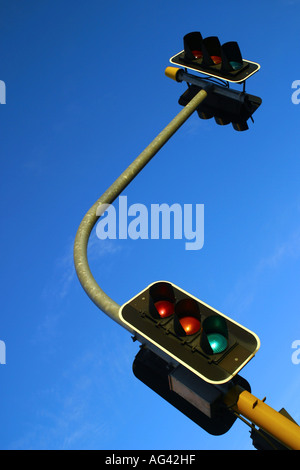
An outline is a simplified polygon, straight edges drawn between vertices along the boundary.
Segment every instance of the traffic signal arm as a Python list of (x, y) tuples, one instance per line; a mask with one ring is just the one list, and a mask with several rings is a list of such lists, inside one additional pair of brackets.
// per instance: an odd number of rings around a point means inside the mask
[(83, 288), (94, 304), (112, 319), (131, 332), (131, 331), (119, 318), (119, 312), (120, 306), (102, 290), (92, 275), (89, 265), (87, 255), (87, 249), (89, 238), (93, 228), (101, 215), (105, 212), (108, 204), (112, 204), (115, 200), (130, 183), (193, 113), (207, 96), (205, 89), (201, 89), (196, 95), (171, 121), (154, 139), (129, 166), (114, 182), (86, 213), (80, 224), (76, 234), (73, 253), (76, 272), (79, 280)]
[[(209, 82), (205, 79), (199, 77), (189, 73), (181, 69), (172, 67), (167, 67), (165, 70), (165, 75), (170, 78), (178, 82), (182, 82), (184, 81), (199, 88), (207, 89)], [(215, 84), (211, 84), (209, 90), (213, 93), (219, 98), (228, 98), (236, 102), (240, 102), (242, 97), (247, 95), (246, 93), (230, 88), (223, 86)], [(261, 99), (259, 98), (259, 99), (261, 103)]]
[[(300, 427), (294, 422), (272, 408), (263, 401), (257, 398), (248, 391), (244, 390), (239, 387), (235, 387), (235, 389), (232, 389), (224, 399), (225, 404), (239, 414), (248, 419), (280, 442), (292, 450), (300, 450)], [(234, 405), (231, 404), (234, 399)]]
[(188, 82), (188, 87), (179, 100), (179, 104), (184, 106), (198, 93), (200, 89), (205, 88), (209, 93), (207, 100), (197, 108), (197, 112), (200, 118), (207, 119), (214, 117), (217, 123), (221, 125), (232, 123), (235, 130), (239, 131), (243, 131), (248, 129), (247, 121), (250, 117), (253, 121), (252, 115), (262, 103), (261, 98), (250, 94), (220, 85), (215, 83), (211, 84), (209, 90), (207, 88), (209, 82), (207, 80), (189, 73), (181, 69), (172, 67), (167, 67), (165, 71), (166, 76), (178, 82)]

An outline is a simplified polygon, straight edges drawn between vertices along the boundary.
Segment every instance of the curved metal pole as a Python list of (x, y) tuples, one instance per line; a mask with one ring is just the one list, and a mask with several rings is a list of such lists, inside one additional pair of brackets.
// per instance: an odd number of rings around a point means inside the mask
[(191, 115), (206, 97), (208, 93), (203, 89), (190, 101), (160, 133), (106, 191), (94, 204), (85, 215), (79, 227), (75, 238), (74, 247), (74, 260), (76, 272), (80, 282), (83, 288), (92, 301), (105, 313), (111, 318), (122, 326), (130, 331), (122, 322), (119, 318), (119, 312), (120, 306), (114, 301), (99, 287), (92, 274), (89, 267), (87, 255), (87, 248), (90, 235), (92, 230), (100, 216), (105, 212), (106, 205), (112, 203), (135, 177)]

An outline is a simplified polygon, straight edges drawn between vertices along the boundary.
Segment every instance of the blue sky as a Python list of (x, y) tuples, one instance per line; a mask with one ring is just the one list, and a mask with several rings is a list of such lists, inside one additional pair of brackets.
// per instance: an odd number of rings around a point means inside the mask
[(300, 77), (297, 57), (300, 53), (299, 30), (300, 2), (295, 0), (255, 0), (243, 3), (163, 0), (116, 2), (51, 0), (37, 1), (0, 0), (1, 52), (0, 80), (6, 84), (6, 104), (0, 106), (1, 192), (1, 305), (0, 340), (6, 344), (6, 364), (0, 364), (0, 448), (5, 449), (252, 449), (247, 425), (237, 421), (224, 437), (210, 436), (135, 379), (130, 368), (139, 347), (122, 328), (95, 307), (81, 287), (74, 272), (72, 253), (75, 234), (84, 214), (119, 175), (181, 109), (177, 100), (186, 87), (163, 76), (170, 57), (182, 49), (182, 35), (197, 29), (205, 36), (218, 35), (222, 41), (238, 40), (244, 58), (261, 63), (261, 70), (247, 81), (247, 91), (262, 98), (263, 102), (246, 132), (240, 133), (193, 115), (125, 191), (129, 204), (205, 204), (205, 232), (203, 249), (187, 252), (184, 240), (108, 240), (101, 242), (93, 231), (89, 251), (91, 270), (102, 289), (121, 305), (153, 281), (167, 279), (259, 334), (262, 348), (241, 373), (250, 383), (254, 394), (278, 410), (283, 406), (299, 423), (300, 365), (292, 363), (292, 343), (300, 338), (300, 164), (298, 139), (300, 106), (292, 103), (292, 83)]

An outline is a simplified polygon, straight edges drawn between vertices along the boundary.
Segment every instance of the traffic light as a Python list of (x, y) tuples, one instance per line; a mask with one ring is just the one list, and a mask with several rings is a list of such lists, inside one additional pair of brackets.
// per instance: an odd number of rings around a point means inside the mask
[(184, 50), (174, 56), (170, 60), (171, 63), (182, 66), (186, 68), (194, 70), (213, 77), (225, 80), (229, 82), (239, 83), (243, 82), (260, 69), (260, 65), (251, 61), (243, 59), (238, 43), (234, 41), (226, 42), (222, 46), (218, 37), (214, 36), (203, 38), (200, 32), (192, 32), (185, 35), (183, 39)]
[(136, 339), (165, 359), (167, 357), (170, 364), (181, 364), (202, 379), (213, 384), (222, 384), (231, 380), (255, 354), (259, 348), (260, 342), (257, 335), (195, 297), (169, 282), (161, 281), (153, 283), (120, 308), (120, 320), (125, 323), (134, 334)]
[[(252, 116), (262, 102), (261, 98), (242, 92), (238, 92), (222, 87), (213, 86), (213, 90), (209, 93), (207, 97), (197, 109), (198, 116), (203, 119), (211, 119), (213, 116), (217, 124), (222, 125), (232, 124), (233, 128), (238, 131), (244, 131), (248, 129), (248, 125), (247, 122), (249, 118), (253, 119)], [(201, 87), (191, 84), (179, 99), (179, 105), (186, 106), (189, 102), (201, 89)]]

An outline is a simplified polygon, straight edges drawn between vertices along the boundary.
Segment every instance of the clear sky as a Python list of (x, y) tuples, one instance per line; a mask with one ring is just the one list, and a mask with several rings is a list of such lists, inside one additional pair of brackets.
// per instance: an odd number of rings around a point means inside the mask
[(73, 266), (73, 241), (82, 217), (103, 192), (181, 109), (177, 102), (186, 87), (165, 77), (164, 72), (170, 57), (182, 49), (182, 35), (198, 29), (205, 36), (218, 35), (222, 42), (238, 40), (244, 58), (261, 63), (261, 70), (247, 81), (247, 92), (261, 97), (263, 102), (246, 132), (237, 133), (231, 126), (220, 127), (212, 120), (202, 121), (195, 113), (124, 192), (129, 205), (138, 203), (150, 208), (151, 204), (204, 204), (204, 248), (186, 251), (185, 240), (99, 240), (93, 231), (89, 250), (91, 270), (102, 289), (121, 305), (149, 284), (160, 279), (169, 280), (259, 334), (262, 348), (241, 373), (250, 383), (254, 394), (278, 410), (283, 407), (300, 423), (300, 364), (292, 360), (294, 342), (300, 339), (300, 170), (299, 139), (300, 105), (292, 102), (293, 83), (300, 79), (299, 0), (210, 1), (136, 0), (110, 2), (69, 0), (0, 0), (0, 78), (6, 85), (6, 104), (0, 105), (1, 205), (1, 296), (0, 339), (6, 346), (6, 364), (0, 364), (0, 448), (5, 449), (252, 449), (248, 426), (239, 421), (223, 437), (210, 436), (133, 377), (131, 366), (139, 348), (126, 331), (96, 308), (79, 284)]

